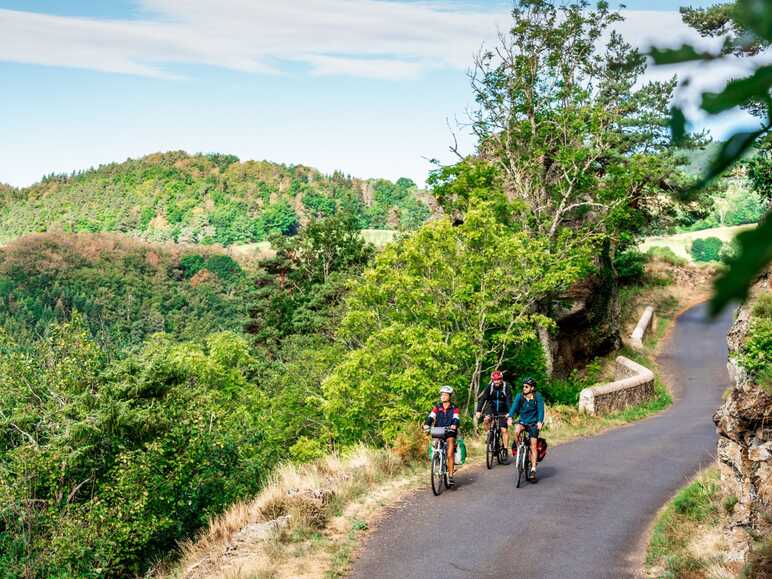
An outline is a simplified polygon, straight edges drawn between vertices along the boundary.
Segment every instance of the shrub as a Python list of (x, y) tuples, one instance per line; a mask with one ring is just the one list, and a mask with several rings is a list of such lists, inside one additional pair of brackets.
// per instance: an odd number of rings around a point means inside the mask
[(203, 256), (196, 254), (191, 254), (185, 256), (180, 259), (180, 269), (181, 267), (185, 279), (190, 279), (202, 269), (205, 267), (206, 260)]
[(723, 244), (721, 240), (715, 237), (706, 237), (708, 238), (695, 239), (692, 243), (691, 250), (691, 254), (694, 260), (700, 262), (705, 262), (718, 261)]
[(309, 438), (305, 436), (301, 436), (289, 449), (289, 454), (292, 461), (301, 463), (308, 462), (323, 457), (327, 452), (318, 438)]
[(649, 256), (660, 260), (671, 265), (678, 266), (686, 266), (687, 260), (675, 254), (671, 248), (662, 246), (653, 246), (646, 252)]
[(648, 260), (648, 256), (636, 249), (632, 248), (619, 253), (615, 256), (614, 263), (618, 278), (621, 283), (632, 283), (642, 280), (645, 270), (645, 266)]

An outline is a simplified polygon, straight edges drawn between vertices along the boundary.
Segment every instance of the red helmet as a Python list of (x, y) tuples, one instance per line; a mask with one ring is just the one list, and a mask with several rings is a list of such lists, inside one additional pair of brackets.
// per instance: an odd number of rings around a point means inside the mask
[(501, 371), (495, 370), (491, 375), (491, 380), (494, 381), (498, 381), (503, 379), (503, 375)]

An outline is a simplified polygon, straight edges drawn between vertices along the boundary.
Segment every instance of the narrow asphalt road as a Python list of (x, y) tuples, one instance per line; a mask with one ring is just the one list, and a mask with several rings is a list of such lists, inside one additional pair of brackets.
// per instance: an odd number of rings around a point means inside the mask
[(416, 493), (382, 522), (368, 540), (353, 569), (353, 578), (494, 578), (511, 577), (536, 578), (615, 578), (635, 576), (642, 565), (641, 540), (657, 511), (695, 472), (714, 460), (716, 436), (711, 417), (729, 381), (726, 370), (726, 333), (731, 323), (731, 311), (713, 322), (706, 321), (704, 304), (684, 312), (669, 337), (659, 361), (674, 390), (676, 404), (661, 415), (594, 437), (554, 447), (540, 467), (538, 484), (514, 488), (512, 466), (495, 466), (492, 471), (477, 467), (461, 469), (457, 475), (458, 488), (435, 498), (429, 489)]

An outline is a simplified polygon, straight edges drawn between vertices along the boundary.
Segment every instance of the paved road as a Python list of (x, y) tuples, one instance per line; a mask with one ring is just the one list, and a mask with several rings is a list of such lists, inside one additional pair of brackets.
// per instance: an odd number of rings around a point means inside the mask
[(675, 391), (676, 403), (666, 413), (597, 437), (576, 441), (552, 449), (540, 469), (540, 483), (514, 489), (512, 466), (497, 466), (491, 471), (474, 467), (460, 470), (457, 476), (458, 489), (434, 498), (430, 490), (416, 493), (378, 526), (353, 566), (354, 578), (506, 578), (615, 578), (635, 576), (642, 563), (640, 546), (644, 532), (658, 510), (695, 472), (713, 460), (716, 438), (711, 416), (729, 382), (725, 366), (727, 353), (725, 336), (731, 322), (731, 312), (710, 324), (704, 319), (705, 306), (697, 306), (681, 315), (659, 360)]

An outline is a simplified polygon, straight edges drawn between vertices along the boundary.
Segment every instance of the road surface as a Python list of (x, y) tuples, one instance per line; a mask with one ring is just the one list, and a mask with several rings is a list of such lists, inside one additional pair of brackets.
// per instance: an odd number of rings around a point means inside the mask
[(352, 576), (356, 578), (603, 578), (635, 577), (642, 565), (642, 537), (660, 507), (700, 469), (715, 459), (716, 433), (711, 417), (729, 383), (726, 367), (726, 333), (731, 323), (731, 311), (712, 322), (705, 321), (706, 306), (697, 306), (681, 314), (658, 359), (676, 395), (674, 405), (662, 414), (593, 438), (575, 441), (550, 449), (547, 459), (540, 466), (538, 484), (514, 488), (512, 466), (495, 466), (492, 471), (476, 467), (461, 469), (456, 476), (458, 488), (434, 498), (426, 475), (426, 489), (415, 494), (377, 526), (354, 564)]

